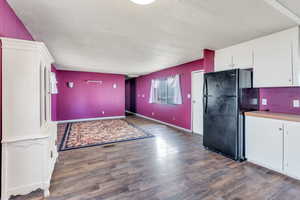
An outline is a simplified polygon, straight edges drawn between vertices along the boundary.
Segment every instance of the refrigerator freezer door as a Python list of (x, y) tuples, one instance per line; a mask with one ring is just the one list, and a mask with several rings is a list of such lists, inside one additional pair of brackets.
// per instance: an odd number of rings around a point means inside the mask
[(237, 97), (220, 97), (216, 98), (207, 96), (209, 97), (205, 97), (204, 114), (204, 135), (203, 140), (204, 146), (214, 151), (219, 152), (225, 155), (234, 159), (237, 159), (238, 153), (238, 114), (237, 107), (238, 102)]
[(211, 96), (215, 97), (222, 96), (237, 96), (238, 86), (238, 70), (230, 70), (228, 71), (218, 72), (205, 74), (204, 97), (205, 96)]

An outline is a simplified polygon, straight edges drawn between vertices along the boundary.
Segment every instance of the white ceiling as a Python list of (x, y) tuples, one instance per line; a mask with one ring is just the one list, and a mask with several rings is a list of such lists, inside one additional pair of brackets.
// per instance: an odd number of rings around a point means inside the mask
[(262, 0), (157, 0), (152, 4), (144, 6), (135, 4), (128, 0), (7, 0), (36, 40), (45, 42), (56, 61), (58, 68), (72, 70), (103, 72), (126, 74), (143, 74), (202, 58), (202, 52), (203, 48), (218, 49), (297, 25), (292, 20), (282, 14)]

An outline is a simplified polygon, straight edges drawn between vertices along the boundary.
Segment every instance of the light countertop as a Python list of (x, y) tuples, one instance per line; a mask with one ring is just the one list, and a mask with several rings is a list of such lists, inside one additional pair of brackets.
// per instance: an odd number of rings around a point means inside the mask
[(300, 115), (292, 114), (277, 113), (264, 111), (254, 111), (252, 112), (245, 112), (245, 115), (248, 116), (258, 117), (274, 119), (281, 120), (297, 122), (300, 122)]

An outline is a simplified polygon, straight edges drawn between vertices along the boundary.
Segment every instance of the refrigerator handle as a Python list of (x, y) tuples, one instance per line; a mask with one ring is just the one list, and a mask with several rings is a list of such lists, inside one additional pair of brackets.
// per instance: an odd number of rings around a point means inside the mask
[(203, 99), (204, 109), (204, 113), (207, 113), (207, 108), (208, 98), (207, 83), (207, 79), (204, 80), (203, 92), (204, 96)]
[(205, 99), (205, 110), (204, 108), (205, 111), (203, 112), (207, 113), (207, 108), (208, 100), (208, 96), (206, 96)]
[(205, 77), (204, 86), (204, 90), (203, 88), (204, 92), (204, 96), (205, 94), (207, 97), (208, 93), (208, 88), (207, 84), (207, 80)]

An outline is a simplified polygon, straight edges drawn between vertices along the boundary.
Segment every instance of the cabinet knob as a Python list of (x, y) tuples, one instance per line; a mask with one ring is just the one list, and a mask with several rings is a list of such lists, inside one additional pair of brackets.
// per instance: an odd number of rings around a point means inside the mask
[(283, 128), (279, 128), (279, 131), (283, 131)]

